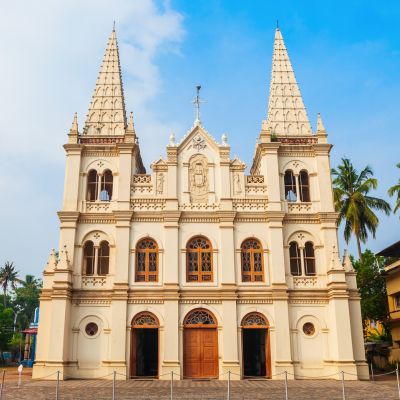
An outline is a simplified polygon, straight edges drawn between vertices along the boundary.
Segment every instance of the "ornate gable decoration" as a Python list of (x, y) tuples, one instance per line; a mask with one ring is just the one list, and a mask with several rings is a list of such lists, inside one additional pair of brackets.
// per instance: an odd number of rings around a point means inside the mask
[(207, 158), (203, 155), (197, 154), (191, 158), (189, 166), (189, 186), (191, 202), (198, 203), (208, 203), (209, 186), (208, 171), (209, 170)]
[(202, 136), (198, 134), (192, 140), (192, 147), (198, 151), (204, 150), (206, 148), (206, 144), (205, 140)]

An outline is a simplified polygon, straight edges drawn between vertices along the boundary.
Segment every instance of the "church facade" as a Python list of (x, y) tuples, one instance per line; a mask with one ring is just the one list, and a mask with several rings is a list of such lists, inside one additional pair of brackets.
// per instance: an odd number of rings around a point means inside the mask
[(244, 162), (231, 155), (227, 136), (218, 141), (203, 127), (198, 114), (193, 126), (179, 142), (171, 134), (164, 158), (157, 159), (146, 174), (132, 117), (126, 115), (116, 32), (111, 33), (83, 130), (79, 131), (76, 114), (68, 136), (64, 196), (60, 219), (59, 251), (53, 250), (44, 271), (36, 360), (32, 377), (42, 378), (60, 370), (61, 377), (100, 378), (117, 371), (119, 379), (142, 377), (169, 379), (198, 378), (227, 379), (228, 370), (234, 380), (253, 376), (281, 379), (285, 370), (289, 378), (322, 377), (348, 371), (345, 379), (369, 378), (364, 356), (360, 303), (354, 271), (347, 255), (341, 259), (338, 249), (337, 218), (333, 203), (329, 155), (331, 149), (320, 115), (313, 133), (281, 32), (276, 29), (267, 119), (262, 124), (249, 175)]

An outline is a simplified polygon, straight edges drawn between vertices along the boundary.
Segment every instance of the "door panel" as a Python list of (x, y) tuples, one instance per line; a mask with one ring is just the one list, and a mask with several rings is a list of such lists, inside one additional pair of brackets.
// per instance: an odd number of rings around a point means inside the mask
[(193, 329), (184, 329), (184, 376), (187, 377), (199, 378), (204, 377), (218, 377), (218, 356), (217, 333), (216, 329), (191, 328)]

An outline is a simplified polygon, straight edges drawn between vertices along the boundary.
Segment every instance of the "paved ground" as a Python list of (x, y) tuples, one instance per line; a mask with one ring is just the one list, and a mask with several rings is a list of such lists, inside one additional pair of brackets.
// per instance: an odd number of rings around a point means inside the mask
[[(104, 380), (71, 380), (60, 382), (59, 391), (59, 400), (112, 400), (112, 382)], [(232, 381), (231, 386), (231, 400), (257, 400), (262, 399), (285, 400), (284, 381), (268, 381), (248, 380), (246, 381)], [(299, 400), (342, 399), (342, 389), (340, 381), (328, 380), (312, 380), (300, 381), (289, 381), (288, 399)], [(142, 400), (170, 399), (170, 382), (166, 381), (117, 381), (115, 400), (135, 399)], [(196, 381), (186, 380), (174, 382), (174, 399), (207, 400), (227, 400), (227, 381)], [(35, 400), (56, 399), (56, 381), (31, 381), (24, 377), (20, 388), (17, 387), (17, 380), (6, 380), (1, 400), (31, 399)], [(396, 381), (392, 379), (378, 382), (365, 382), (349, 381), (345, 382), (346, 400), (383, 399), (387, 400), (399, 399)]]

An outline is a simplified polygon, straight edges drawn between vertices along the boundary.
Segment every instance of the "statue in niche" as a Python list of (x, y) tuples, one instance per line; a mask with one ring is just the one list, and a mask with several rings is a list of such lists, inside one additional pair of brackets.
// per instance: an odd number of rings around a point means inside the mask
[(156, 190), (157, 194), (163, 194), (164, 184), (164, 175), (163, 173), (159, 173), (158, 175), (157, 173), (157, 177)]
[(235, 173), (237, 174), (234, 174), (234, 179), (233, 177), (234, 183), (234, 194), (240, 194), (242, 191), (241, 186), (241, 182), (239, 173)]
[(189, 186), (191, 201), (194, 202), (207, 202), (208, 198), (209, 187), (208, 174), (208, 161), (205, 156), (198, 154), (190, 159), (189, 170)]

